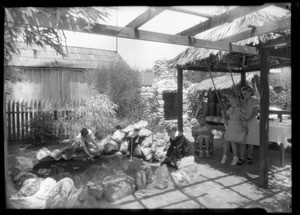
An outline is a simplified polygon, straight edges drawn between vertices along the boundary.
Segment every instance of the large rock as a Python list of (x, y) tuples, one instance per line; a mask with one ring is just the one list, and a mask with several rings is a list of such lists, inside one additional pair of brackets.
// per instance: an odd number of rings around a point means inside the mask
[(141, 146), (139, 143), (134, 149), (133, 153), (134, 155), (134, 156), (138, 157), (142, 157), (142, 153)]
[(130, 125), (128, 126), (124, 129), (122, 130), (126, 133), (130, 133), (129, 132), (134, 130), (134, 129), (133, 125)]
[(55, 186), (56, 185), (56, 181), (53, 179), (49, 177), (45, 179), (41, 182), (40, 187), (40, 189), (38, 191), (35, 195), (36, 198), (45, 200), (49, 198), (50, 192)]
[(180, 161), (178, 161), (177, 167), (180, 169), (185, 167), (190, 166), (194, 164), (195, 159), (193, 155), (190, 156), (182, 158)]
[(158, 139), (164, 139), (164, 136), (166, 136), (162, 133), (156, 133), (157, 140)]
[(25, 197), (27, 196), (31, 196), (37, 193), (37, 192), (40, 188), (40, 185), (42, 181), (40, 178), (28, 178), (30, 179), (26, 179), (23, 184), (19, 192), (20, 192), (21, 195)]
[(133, 126), (135, 130), (141, 130), (141, 129), (146, 127), (148, 124), (148, 122), (143, 120), (139, 121), (139, 122), (134, 124)]
[(119, 146), (118, 143), (111, 139), (111, 136), (108, 136), (108, 137), (104, 139), (99, 142), (98, 141), (98, 146), (102, 152), (102, 154), (111, 154), (117, 152), (119, 150)]
[(104, 196), (106, 200), (111, 201), (116, 201), (134, 193), (135, 189), (135, 180), (130, 177), (131, 176), (125, 175), (115, 175), (113, 176), (109, 176), (104, 179), (102, 183), (104, 190)]
[(132, 130), (131, 132), (130, 130), (127, 136), (128, 137), (133, 138), (137, 136), (138, 136), (139, 132), (136, 130)]
[(37, 152), (36, 157), (39, 161), (43, 159), (43, 158), (50, 157), (51, 157), (52, 154), (51, 151), (50, 151), (45, 147), (41, 149)]
[(134, 176), (135, 177), (136, 189), (138, 190), (147, 188), (146, 187), (147, 182), (146, 171), (144, 169), (141, 168), (137, 170)]
[(172, 183), (173, 181), (174, 187), (180, 187), (185, 183), (190, 183), (190, 179), (186, 173), (182, 170), (178, 170), (176, 171), (171, 173), (170, 175), (171, 177), (170, 176)]
[(165, 142), (164, 139), (157, 139), (156, 142), (156, 146), (159, 147), (164, 147), (165, 146)]
[(104, 191), (103, 186), (92, 182), (88, 182), (87, 185), (87, 193), (91, 195), (92, 196), (93, 196), (98, 200), (99, 200), (103, 197)]
[(145, 128), (143, 128), (139, 131), (138, 135), (141, 137), (148, 137), (153, 133), (151, 131)]
[(62, 155), (62, 150), (58, 149), (55, 149), (55, 150), (51, 152), (51, 157), (56, 161), (60, 160)]
[(164, 148), (166, 147), (156, 147), (156, 149), (154, 155), (155, 159), (161, 162), (165, 157), (166, 153), (166, 151), (164, 151)]
[(150, 147), (148, 147), (142, 146), (141, 149), (142, 154), (146, 161), (147, 159), (147, 161), (151, 160), (152, 156), (152, 151)]
[(169, 172), (167, 166), (164, 164), (155, 171), (155, 178), (153, 182), (153, 187), (159, 189), (165, 189), (169, 186), (170, 178)]
[(56, 185), (51, 190), (49, 194), (49, 198), (47, 198), (46, 203), (46, 208), (72, 208), (75, 204), (77, 200), (78, 197), (82, 191), (83, 187), (78, 190), (75, 188), (73, 180), (70, 178), (64, 178), (57, 182)]
[(22, 186), (24, 181), (30, 178), (36, 178), (38, 177), (34, 174), (29, 172), (20, 172), (20, 173), (16, 175), (13, 179), (14, 183), (16, 183), (17, 187), (21, 187)]
[(142, 141), (141, 146), (144, 147), (151, 147), (153, 141), (152, 136), (149, 136), (147, 137)]
[(119, 151), (123, 153), (127, 153), (128, 151), (129, 142), (130, 141), (126, 140), (122, 142), (120, 147)]
[(34, 165), (33, 164), (32, 160), (29, 158), (27, 158), (22, 156), (20, 157), (16, 157), (15, 159), (14, 168), (18, 169), (21, 172), (26, 171), (30, 171), (32, 170)]
[(121, 143), (123, 139), (125, 136), (125, 132), (123, 132), (123, 131), (119, 129), (115, 131), (112, 137), (113, 140), (118, 143)]

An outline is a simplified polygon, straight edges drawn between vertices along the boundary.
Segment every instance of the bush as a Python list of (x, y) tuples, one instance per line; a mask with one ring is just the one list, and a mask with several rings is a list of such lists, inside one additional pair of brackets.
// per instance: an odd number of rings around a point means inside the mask
[(55, 139), (57, 136), (57, 130), (56, 123), (54, 117), (53, 111), (51, 109), (47, 109), (41, 111), (36, 115), (28, 122), (30, 129), (30, 134), (29, 138), (34, 144), (39, 143), (44, 143), (46, 139)]
[(129, 68), (126, 64), (118, 63), (111, 64), (106, 68), (99, 68), (87, 73), (87, 80), (90, 86), (93, 86), (100, 94), (104, 94), (108, 96), (111, 101), (119, 107), (116, 110), (117, 117), (122, 119), (123, 117), (129, 118), (133, 118), (133, 120), (137, 120), (141, 118), (142, 111), (144, 106), (142, 102), (138, 91), (140, 87), (140, 74), (138, 70)]
[(100, 140), (107, 134), (111, 134), (114, 130), (115, 125), (117, 124), (116, 113), (115, 111), (117, 107), (117, 105), (110, 101), (107, 95), (99, 94), (90, 97), (85, 100), (79, 107), (74, 110), (69, 114), (68, 118), (61, 118), (58, 128), (63, 128), (63, 132), (59, 133), (62, 135), (66, 135), (71, 139), (78, 135), (83, 127), (90, 129), (94, 132), (96, 137)]

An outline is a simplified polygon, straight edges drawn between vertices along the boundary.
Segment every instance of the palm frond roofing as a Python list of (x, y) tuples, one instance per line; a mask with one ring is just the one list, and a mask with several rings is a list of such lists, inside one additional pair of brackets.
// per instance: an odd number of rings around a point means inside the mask
[[(221, 90), (230, 89), (234, 87), (234, 83), (236, 86), (240, 84), (241, 80), (241, 75), (239, 74), (234, 74), (232, 75), (234, 82), (235, 83), (232, 82), (231, 75), (229, 74), (223, 74), (225, 75), (213, 78), (213, 80), (217, 90)], [(197, 91), (210, 90), (214, 90), (213, 82), (212, 82), (211, 78), (208, 78), (199, 83), (195, 83), (190, 86), (188, 90), (190, 92), (188, 93), (193, 93)], [(246, 80), (247, 82), (251, 82), (252, 78), (254, 77), (254, 73), (246, 73)]]
[[(224, 24), (214, 28), (208, 32), (203, 32), (195, 37), (199, 39), (204, 39), (214, 41), (220, 40), (223, 38), (237, 34), (247, 30), (249, 30), (249, 25), (261, 26), (265, 23), (271, 22), (273, 21), (280, 20), (281, 17), (273, 15), (263, 10), (261, 10), (256, 12), (236, 19), (231, 22), (224, 23)], [(203, 48), (199, 48), (189, 47), (182, 53), (177, 56), (169, 62), (169, 66), (174, 67), (177, 65), (183, 66), (189, 64), (194, 64), (197, 59), (197, 61), (208, 58), (211, 55), (217, 55), (219, 51), (217, 50)], [(259, 44), (259, 37), (255, 36), (244, 40), (232, 43), (238, 45), (246, 45), (251, 43), (254, 45)], [(225, 54), (230, 53), (225, 51), (221, 51), (221, 54)]]
[[(95, 49), (89, 48), (76, 47), (68, 46), (63, 48), (67, 50), (67, 57), (65, 58), (55, 52), (55, 50), (48, 47), (43, 48), (36, 45), (29, 46), (24, 43), (19, 43), (18, 46), (20, 53), (19, 55), (15, 55), (12, 60), (8, 64), (8, 66), (33, 67), (46, 67), (67, 68), (90, 69), (94, 69), (100, 67), (109, 67), (110, 64), (115, 63), (120, 63), (128, 67), (128, 66), (121, 56), (117, 52), (108, 50)], [(34, 51), (37, 51), (37, 57), (34, 56)]]

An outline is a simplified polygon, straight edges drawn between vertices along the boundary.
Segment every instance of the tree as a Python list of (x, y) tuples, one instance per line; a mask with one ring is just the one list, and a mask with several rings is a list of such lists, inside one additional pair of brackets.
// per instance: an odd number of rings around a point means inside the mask
[[(18, 47), (18, 42), (24, 42), (28, 45), (36, 44), (41, 47), (49, 46), (55, 50), (61, 56), (65, 57), (66, 53), (63, 48), (63, 45), (66, 45), (66, 38), (63, 30), (52, 28), (39, 27), (20, 23), (28, 23), (29, 17), (33, 17), (38, 14), (42, 14), (46, 17), (55, 16), (58, 22), (63, 17), (70, 20), (77, 21), (83, 21), (88, 26), (95, 24), (101, 20), (106, 21), (110, 16), (106, 9), (98, 10), (91, 7), (76, 7), (72, 8), (68, 7), (62, 8), (47, 8), (21, 7), (19, 8), (5, 8), (5, 16), (4, 39), (4, 65), (7, 65), (14, 55), (20, 55), (20, 50)], [(6, 69), (4, 79), (14, 81), (21, 79), (23, 77), (18, 77), (18, 73), (13, 73), (13, 70)], [(34, 55), (37, 56), (37, 51), (34, 50)]]

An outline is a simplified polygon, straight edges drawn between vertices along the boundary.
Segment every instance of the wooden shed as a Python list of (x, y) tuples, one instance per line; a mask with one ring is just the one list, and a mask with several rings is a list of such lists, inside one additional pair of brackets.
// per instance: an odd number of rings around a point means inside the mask
[[(7, 100), (25, 101), (36, 100), (50, 100), (55, 101), (82, 100), (87, 96), (88, 90), (85, 73), (86, 72), (92, 69), (107, 67), (113, 63), (121, 63), (125, 66), (128, 66), (122, 58), (117, 52), (113, 51), (88, 48), (74, 47), (64, 47), (68, 56), (64, 58), (48, 47), (44, 48), (44, 49), (38, 46), (28, 46), (22, 43), (19, 46), (21, 52), (20, 55), (15, 56), (8, 66), (16, 70), (20, 70), (24, 72), (25, 81), (14, 83), (10, 83), (8, 82), (6, 87), (11, 87), (11, 92), (6, 97)], [(33, 56), (35, 52), (37, 56)]]

